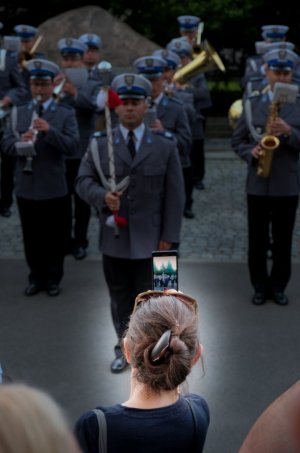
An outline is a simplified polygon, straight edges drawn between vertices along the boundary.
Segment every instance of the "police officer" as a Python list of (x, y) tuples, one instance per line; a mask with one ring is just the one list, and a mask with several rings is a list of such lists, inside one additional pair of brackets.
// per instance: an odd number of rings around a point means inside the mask
[[(189, 78), (188, 83), (182, 82), (182, 86), (181, 88), (193, 94), (194, 101), (194, 105), (196, 112), (196, 117), (193, 127), (192, 125), (193, 143), (191, 157), (193, 173), (193, 182), (196, 189), (201, 190), (205, 188), (204, 182), (205, 172), (205, 156), (204, 149), (205, 131), (207, 112), (212, 104), (211, 98), (205, 74), (199, 70), (199, 73)], [(184, 67), (190, 63), (193, 59), (193, 46), (185, 37), (172, 39), (167, 45), (168, 49), (178, 54), (181, 60), (181, 66)]]
[(259, 77), (263, 75), (263, 66), (264, 64), (263, 55), (267, 50), (266, 45), (270, 43), (277, 43), (281, 42), (286, 41), (286, 35), (289, 30), (289, 27), (285, 25), (263, 25), (261, 28), (261, 35), (264, 41), (259, 41), (255, 43), (256, 50), (256, 54), (247, 58), (245, 64), (245, 68), (244, 75), (242, 79), (242, 86), (246, 89), (247, 82), (253, 77)]
[(30, 75), (30, 87), (33, 100), (13, 108), (9, 127), (5, 130), (2, 142), (3, 150), (8, 154), (16, 157), (15, 188), (23, 235), (25, 255), (29, 269), (29, 284), (25, 290), (25, 296), (32, 296), (45, 289), (49, 296), (57, 296), (60, 292), (59, 284), (63, 276), (64, 248), (66, 239), (67, 207), (67, 184), (65, 176), (65, 156), (75, 154), (79, 141), (79, 134), (74, 109), (54, 103), (52, 95), (54, 86), (53, 79), (60, 70), (55, 63), (42, 59), (33, 59), (26, 64)]
[(78, 39), (74, 38), (63, 38), (58, 41), (58, 47), (61, 57), (61, 61), (60, 65), (63, 71), (56, 78), (54, 82), (63, 87), (57, 97), (59, 103), (70, 105), (75, 109), (80, 135), (80, 145), (74, 155), (70, 156), (66, 159), (66, 173), (69, 190), (69, 239), (66, 252), (72, 253), (75, 259), (81, 260), (86, 257), (88, 245), (88, 227), (91, 213), (90, 206), (81, 199), (74, 190), (74, 185), (81, 159), (86, 150), (90, 136), (95, 130), (96, 116), (99, 109), (97, 101), (101, 85), (99, 82), (88, 78), (88, 72), (83, 61), (83, 56), (87, 48), (85, 44)]
[[(0, 96), (1, 116), (0, 139), (2, 134), (5, 124), (8, 119), (12, 106), (22, 103), (28, 93), (26, 85), (18, 66), (18, 59), (16, 54), (5, 49), (0, 49)], [(1, 158), (1, 164), (0, 187), (1, 194), (0, 205), (0, 215), (8, 218), (11, 214), (10, 208), (13, 202), (14, 176), (14, 171), (15, 159), (11, 156), (4, 154), (0, 148)]]
[[(172, 244), (179, 242), (184, 200), (184, 191), (181, 166), (173, 135), (163, 131), (154, 132), (144, 124), (144, 115), (147, 109), (146, 99), (151, 93), (152, 87), (150, 82), (138, 74), (129, 73), (119, 75), (113, 80), (112, 87), (124, 101), (118, 110), (120, 124), (113, 132), (112, 138), (117, 188), (112, 192), (109, 185), (110, 171), (108, 148), (108, 139), (103, 133), (97, 132), (91, 142), (88, 150), (81, 163), (76, 183), (76, 189), (79, 195), (99, 211), (101, 234), (100, 248), (103, 255), (103, 268), (111, 299), (111, 310), (114, 326), (119, 340), (121, 340), (133, 307), (134, 299), (138, 293), (151, 288), (151, 256), (153, 250), (166, 250), (171, 248)], [(111, 365), (111, 371), (116, 374), (128, 367), (119, 344), (115, 348), (116, 356)], [(119, 227), (119, 236), (115, 232), (116, 222)]]
[[(181, 101), (175, 97), (170, 97), (165, 94), (164, 89), (165, 86), (164, 71), (167, 65), (164, 59), (154, 56), (145, 56), (134, 61), (134, 66), (139, 74), (147, 78), (151, 83), (152, 87), (150, 103), (156, 111), (156, 118), (154, 122), (151, 126), (152, 130), (163, 131), (165, 130), (174, 134), (176, 138), (183, 172), (185, 181), (187, 181), (186, 175), (190, 171), (191, 167), (190, 157), (192, 141), (192, 137), (191, 130), (186, 112)], [(187, 215), (187, 211), (190, 210), (192, 202), (189, 197), (189, 192), (185, 190), (186, 198), (186, 204), (184, 214)]]
[(98, 78), (97, 64), (101, 61), (102, 38), (96, 34), (92, 33), (87, 33), (82, 35), (77, 39), (87, 46), (85, 51), (83, 55), (83, 61), (89, 72), (89, 76), (92, 78)]
[[(265, 68), (265, 75), (268, 81), (269, 89), (263, 93), (256, 93), (246, 100), (244, 109), (232, 137), (232, 146), (234, 151), (248, 163), (248, 173), (246, 186), (248, 211), (248, 232), (249, 236), (248, 261), (251, 282), (254, 289), (252, 301), (256, 305), (261, 305), (268, 299), (273, 299), (278, 305), (288, 305), (288, 300), (285, 291), (291, 275), (291, 259), (292, 237), (300, 188), (299, 179), (300, 123), (300, 100), (299, 95), (294, 103), (283, 103), (278, 110), (277, 104), (272, 104), (274, 87), (276, 83), (290, 84), (293, 76), (293, 69), (299, 58), (293, 51), (276, 49), (264, 54)], [(270, 174), (263, 177), (258, 174), (257, 167), (261, 159), (262, 147), (261, 141), (265, 132), (279, 138), (279, 146), (273, 153), (271, 163)], [(271, 228), (273, 243), (273, 257), (270, 273), (267, 264), (267, 252), (269, 244), (269, 232)]]

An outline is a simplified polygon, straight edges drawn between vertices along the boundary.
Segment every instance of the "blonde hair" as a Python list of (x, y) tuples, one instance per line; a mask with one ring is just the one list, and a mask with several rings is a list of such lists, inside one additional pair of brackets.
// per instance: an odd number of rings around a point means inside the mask
[(8, 384), (6, 385), (0, 385), (0, 453), (79, 453), (80, 450), (70, 429), (66, 418), (62, 410), (51, 397), (42, 391), (23, 384)]

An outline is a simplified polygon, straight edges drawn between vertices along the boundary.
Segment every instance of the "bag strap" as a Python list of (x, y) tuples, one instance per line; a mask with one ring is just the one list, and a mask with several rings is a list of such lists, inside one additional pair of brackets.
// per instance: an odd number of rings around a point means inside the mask
[(105, 415), (103, 411), (99, 409), (95, 409), (92, 411), (96, 414), (98, 423), (99, 431), (98, 443), (98, 447), (99, 453), (106, 453), (107, 451), (107, 427)]
[(192, 414), (194, 429), (194, 435), (193, 439), (194, 449), (196, 445), (196, 435), (198, 431), (198, 427), (197, 418), (193, 405), (191, 400), (187, 398), (185, 398), (189, 406), (190, 410)]

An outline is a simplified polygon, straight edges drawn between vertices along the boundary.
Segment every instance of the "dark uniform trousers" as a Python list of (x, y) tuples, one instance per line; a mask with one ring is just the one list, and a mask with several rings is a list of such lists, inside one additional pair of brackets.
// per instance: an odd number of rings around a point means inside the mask
[[(68, 210), (68, 228), (69, 234), (68, 243), (66, 244), (67, 248), (82, 247), (86, 248), (88, 244), (87, 234), (91, 211), (90, 205), (83, 201), (74, 190), (74, 186), (81, 160), (82, 159), (66, 159), (66, 177), (69, 190), (67, 212)], [(73, 210), (74, 212), (74, 238), (72, 238), (73, 224)], [(73, 207), (73, 203), (72, 198), (74, 201), (74, 210)]]
[(8, 155), (1, 151), (1, 174), (0, 179), (1, 207), (4, 208), (9, 209), (13, 202), (14, 178), (15, 161), (16, 161), (15, 157)]
[[(268, 287), (276, 291), (284, 291), (289, 281), (291, 274), (291, 266), (292, 238), (298, 203), (298, 196), (275, 197), (250, 195), (248, 194), (247, 200), (248, 204), (248, 215), (249, 245), (248, 260), (251, 282), (256, 291), (264, 290)], [(272, 228), (271, 233), (273, 241), (272, 266), (269, 278), (268, 276), (267, 253), (269, 242), (269, 238), (270, 218)]]
[[(143, 259), (126, 259), (111, 257), (107, 255), (103, 255), (103, 266), (104, 274), (109, 290), (111, 302), (111, 312), (114, 326), (119, 340), (121, 340), (128, 324), (129, 318), (134, 306), (135, 297), (140, 293), (152, 289), (151, 258)], [(121, 355), (120, 343), (115, 348), (115, 352), (117, 357)]]
[(68, 197), (63, 197), (46, 200), (34, 200), (17, 197), (17, 202), (22, 226), (25, 255), (27, 263), (30, 269), (29, 281), (43, 286), (52, 283), (59, 283), (63, 276), (63, 267), (65, 252), (65, 243), (67, 235), (67, 221), (66, 212)]
[(204, 145), (204, 139), (195, 139), (193, 141), (191, 155), (191, 159), (193, 174), (193, 183), (196, 183), (204, 180), (205, 172), (205, 166)]

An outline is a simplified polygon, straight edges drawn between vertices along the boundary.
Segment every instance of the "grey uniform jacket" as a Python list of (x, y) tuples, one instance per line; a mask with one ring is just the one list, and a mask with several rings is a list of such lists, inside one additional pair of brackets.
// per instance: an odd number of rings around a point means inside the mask
[[(233, 150), (242, 158), (248, 162), (248, 173), (246, 189), (248, 194), (268, 196), (287, 196), (298, 195), (300, 186), (299, 175), (300, 130), (300, 99), (299, 96), (294, 104), (283, 104), (279, 112), (279, 116), (291, 126), (292, 132), (290, 137), (280, 136), (280, 146), (274, 151), (270, 175), (266, 178), (256, 175), (256, 170), (258, 161), (252, 156), (251, 151), (259, 140), (255, 140), (250, 133), (244, 109), (242, 114), (233, 133), (231, 142)], [(257, 133), (262, 134), (265, 130), (270, 102), (268, 97), (265, 93), (264, 95), (256, 95), (249, 99), (251, 109), (252, 125)]]
[[(7, 52), (5, 53), (4, 60), (5, 62), (2, 70), (0, 70), (0, 100), (5, 96), (9, 96), (11, 99), (13, 104), (18, 104), (23, 103), (28, 93), (28, 89), (24, 80), (21, 72), (19, 71), (17, 57)], [(3, 49), (1, 52), (5, 52)]]
[[(26, 157), (18, 157), (16, 164), (15, 187), (15, 192), (17, 196), (28, 199), (39, 200), (61, 197), (67, 194), (67, 186), (65, 178), (65, 156), (70, 156), (75, 153), (79, 145), (79, 135), (75, 112), (72, 108), (60, 105), (52, 102), (42, 116), (50, 125), (50, 130), (46, 133), (38, 133), (36, 138), (35, 145), (36, 155), (32, 160), (33, 174), (24, 174), (23, 170), (26, 161)], [(15, 144), (18, 139), (14, 130), (21, 134), (27, 131), (30, 127), (33, 111), (33, 105), (31, 100), (30, 102), (17, 107), (17, 119), (15, 129), (11, 124), (6, 128), (1, 142), (4, 152), (13, 156), (18, 156), (17, 152)]]
[[(122, 195), (119, 215), (125, 217), (128, 221), (128, 226), (120, 229), (120, 235), (117, 239), (114, 234), (114, 229), (106, 225), (106, 218), (112, 214), (105, 206), (104, 197), (107, 191), (103, 186), (99, 177), (89, 149), (82, 159), (75, 185), (76, 190), (80, 197), (98, 210), (101, 224), (100, 229), (100, 249), (104, 254), (114, 257), (134, 259), (143, 259), (151, 257), (152, 251), (157, 249), (160, 240), (179, 243), (180, 239), (180, 233), (184, 204), (184, 187), (182, 171), (174, 138), (168, 138), (152, 132), (146, 128), (140, 147), (134, 159), (132, 160), (122, 135), (118, 127), (113, 132), (113, 142), (117, 184), (127, 175), (131, 176), (129, 186)], [(109, 178), (109, 166), (106, 137), (99, 137), (100, 133), (96, 133), (101, 167), (105, 176)]]
[(70, 96), (65, 96), (61, 102), (71, 106), (75, 109), (80, 135), (80, 145), (77, 149), (75, 154), (68, 157), (72, 158), (81, 159), (87, 148), (90, 137), (95, 132), (97, 115), (97, 111), (96, 98), (101, 87), (101, 83), (92, 79), (88, 79), (82, 88), (79, 88), (75, 99)]
[(173, 133), (177, 140), (177, 144), (182, 167), (186, 167), (190, 166), (190, 157), (192, 142), (192, 134), (187, 115), (183, 106), (182, 102), (177, 99), (168, 97), (164, 94), (157, 106), (157, 116), (163, 125), (165, 130)]

